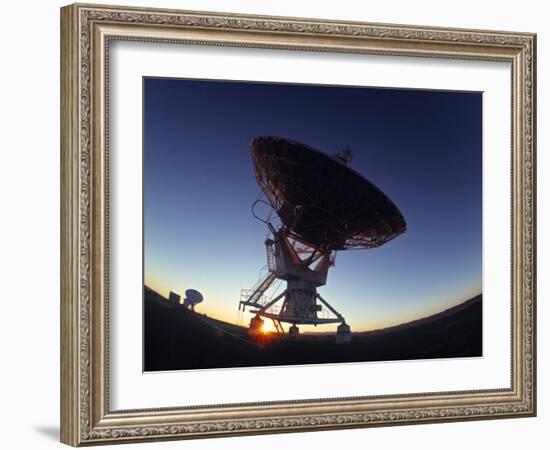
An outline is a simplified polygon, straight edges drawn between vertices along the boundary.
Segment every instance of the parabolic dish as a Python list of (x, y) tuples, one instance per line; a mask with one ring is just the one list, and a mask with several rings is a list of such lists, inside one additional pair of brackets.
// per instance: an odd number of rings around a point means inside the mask
[(287, 229), (298, 238), (314, 246), (331, 250), (340, 250), (356, 248), (372, 248), (380, 246), (406, 231), (406, 223), (400, 211), (388, 197), (376, 186), (343, 162), (306, 145), (283, 138), (268, 136), (254, 138), (251, 147), (257, 181), (265, 195)]
[(184, 299), (193, 304), (197, 304), (202, 302), (203, 298), (202, 294), (198, 291), (193, 289), (189, 289), (185, 291), (186, 298)]

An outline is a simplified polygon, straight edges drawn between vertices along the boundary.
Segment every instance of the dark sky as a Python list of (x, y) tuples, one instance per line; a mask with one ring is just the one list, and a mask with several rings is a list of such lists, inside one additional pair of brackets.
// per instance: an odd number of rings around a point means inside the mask
[(356, 331), (397, 323), (439, 311), (481, 292), (482, 141), (482, 93), (415, 90), (146, 78), (144, 82), (144, 236), (145, 282), (163, 293), (194, 288), (205, 294), (204, 312), (234, 322), (241, 288), (249, 288), (257, 281), (259, 268), (265, 264), (264, 240), (267, 228), (251, 216), (250, 207), (260, 192), (254, 176), (249, 145), (254, 136), (269, 135), (287, 137), (332, 154), (349, 145), (353, 152), (352, 167), (373, 182), (394, 201), (407, 220), (408, 232), (384, 246), (373, 250), (340, 252), (320, 293), (340, 311)]

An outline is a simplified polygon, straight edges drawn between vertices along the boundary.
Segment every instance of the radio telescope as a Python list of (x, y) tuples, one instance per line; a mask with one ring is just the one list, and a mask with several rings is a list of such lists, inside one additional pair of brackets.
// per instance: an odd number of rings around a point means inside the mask
[[(267, 224), (269, 235), (265, 242), (267, 257), (267, 272), (252, 289), (242, 292), (238, 310), (246, 311), (246, 306), (253, 315), (249, 327), (250, 334), (260, 333), (265, 319), (271, 319), (279, 333), (284, 333), (281, 322), (290, 324), (289, 335), (296, 337), (299, 333), (298, 324), (315, 325), (337, 323), (336, 343), (345, 343), (351, 341), (351, 330), (344, 317), (317, 292), (317, 288), (326, 284), (329, 268), (334, 264), (336, 252), (351, 249), (369, 249), (381, 246), (406, 231), (406, 222), (397, 207), (380, 189), (350, 167), (352, 153), (348, 148), (334, 156), (330, 156), (306, 145), (279, 137), (266, 136), (254, 138), (251, 144), (252, 157), (257, 181), (267, 200), (259, 200), (253, 204), (253, 215)], [(261, 219), (254, 213), (254, 207), (261, 202), (266, 203), (276, 215), (276, 220)], [(266, 292), (277, 279), (286, 281), (286, 290), (273, 298), (266, 296)]]
[(195, 305), (200, 303), (203, 301), (203, 297), (201, 293), (199, 291), (192, 289), (187, 289), (185, 292), (185, 296), (184, 300), (183, 305), (185, 308), (190, 309), (194, 311)]

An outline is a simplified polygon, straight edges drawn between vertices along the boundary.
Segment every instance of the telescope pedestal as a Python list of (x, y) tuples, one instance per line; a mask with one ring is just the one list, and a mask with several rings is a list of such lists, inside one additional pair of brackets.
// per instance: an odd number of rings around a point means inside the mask
[(264, 322), (262, 318), (258, 316), (253, 316), (250, 321), (248, 332), (250, 336), (255, 336), (261, 333), (263, 328)]
[(293, 339), (298, 339), (299, 335), (299, 329), (294, 323), (289, 329), (289, 336)]
[(337, 327), (337, 332), (335, 338), (336, 345), (337, 344), (346, 344), (351, 342), (351, 331), (350, 326), (345, 323), (343, 323)]
[[(279, 334), (284, 332), (280, 322), (291, 323), (288, 333), (291, 339), (298, 339), (300, 335), (298, 325), (306, 325), (339, 324), (338, 331), (336, 338), (337, 343), (346, 343), (351, 341), (350, 327), (346, 323), (344, 317), (317, 292), (317, 288), (325, 284), (329, 268), (333, 265), (333, 258), (329, 250), (313, 248), (291, 236), (284, 230), (276, 231), (272, 229), (274, 239), (265, 240), (269, 272), (263, 279), (259, 280), (256, 287), (249, 291), (245, 299), (240, 301), (239, 308), (254, 307), (249, 311), (255, 314), (249, 325), (249, 335), (255, 335), (262, 331), (263, 319), (272, 319)], [(284, 291), (272, 299), (265, 299), (264, 294), (275, 279), (284, 280), (287, 285)], [(282, 302), (279, 309), (274, 309), (277, 302)]]

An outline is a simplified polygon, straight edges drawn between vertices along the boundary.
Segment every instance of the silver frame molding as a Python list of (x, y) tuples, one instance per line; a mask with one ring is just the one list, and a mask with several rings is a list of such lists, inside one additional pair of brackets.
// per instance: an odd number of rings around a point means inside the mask
[[(75, 4), (61, 8), (61, 441), (74, 446), (143, 441), (306, 431), (359, 427), (534, 416), (536, 412), (536, 204), (535, 140), (536, 34), (527, 33), (441, 28), (218, 13)], [(109, 44), (114, 40), (129, 40), (314, 51), (504, 61), (511, 63), (512, 195), (512, 324), (511, 387), (506, 389), (309, 400), (147, 410), (113, 411), (109, 408), (108, 383), (108, 185), (108, 68)]]

